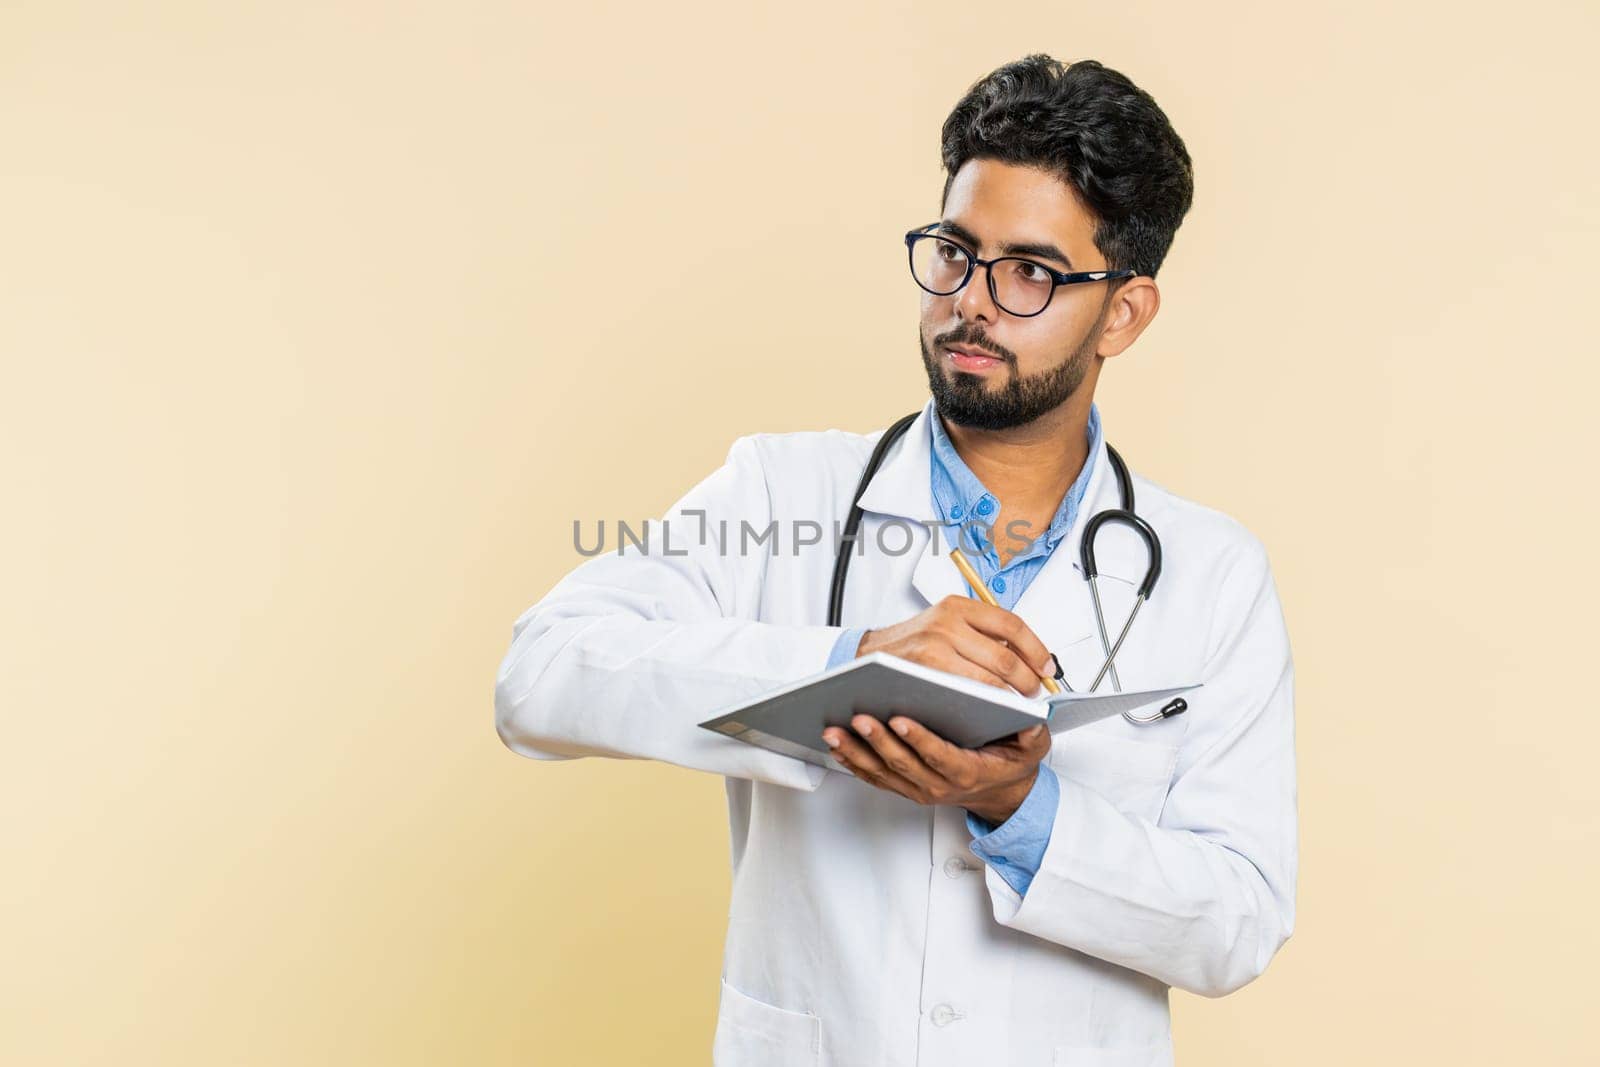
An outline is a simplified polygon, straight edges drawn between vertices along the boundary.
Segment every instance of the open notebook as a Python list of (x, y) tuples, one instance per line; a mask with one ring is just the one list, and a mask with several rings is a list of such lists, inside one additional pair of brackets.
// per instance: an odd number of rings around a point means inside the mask
[(821, 735), (826, 726), (848, 727), (852, 715), (866, 713), (886, 722), (890, 716), (903, 713), (954, 744), (974, 749), (1045, 721), (1053, 734), (1129, 711), (1141, 718), (1152, 714), (1180, 693), (1197, 688), (1198, 684), (1139, 691), (1047, 694), (1038, 699), (926, 666), (878, 651), (724, 709), (697, 725), (721, 734), (831, 769), (836, 766)]

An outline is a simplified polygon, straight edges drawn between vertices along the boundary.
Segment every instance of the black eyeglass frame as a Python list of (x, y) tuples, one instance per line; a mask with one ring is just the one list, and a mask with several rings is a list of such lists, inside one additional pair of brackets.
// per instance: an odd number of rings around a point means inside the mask
[[(985, 260), (979, 258), (964, 246), (947, 235), (930, 232), (941, 223), (935, 222), (906, 233), (904, 238), (908, 253), (908, 266), (916, 284), (925, 291), (934, 295), (949, 296), (961, 291), (970, 280), (973, 273), (979, 266), (987, 267), (986, 276), (990, 296), (996, 307), (1015, 317), (1033, 317), (1047, 310), (1057, 286), (1123, 278), (1134, 276), (1137, 272), (1131, 269), (1096, 271), (1062, 272), (1032, 258), (1017, 256), (1008, 256)], [(993, 265), (1008, 260), (1025, 262), (1046, 271), (1055, 281), (1045, 302), (1038, 311), (1024, 314), (1011, 311), (1001, 303), (995, 289)], [(914, 260), (916, 242), (926, 238), (933, 238), (953, 244), (964, 252), (967, 258), (967, 269), (961, 281), (952, 289), (946, 292), (939, 292), (923, 284), (916, 274)]]

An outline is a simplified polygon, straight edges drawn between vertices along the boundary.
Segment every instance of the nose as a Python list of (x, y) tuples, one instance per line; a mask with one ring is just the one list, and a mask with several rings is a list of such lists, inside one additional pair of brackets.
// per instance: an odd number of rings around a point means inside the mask
[(990, 276), (988, 264), (975, 265), (965, 285), (956, 295), (956, 311), (961, 318), (969, 320), (976, 319), (992, 322), (998, 318), (999, 310), (995, 304), (989, 289)]

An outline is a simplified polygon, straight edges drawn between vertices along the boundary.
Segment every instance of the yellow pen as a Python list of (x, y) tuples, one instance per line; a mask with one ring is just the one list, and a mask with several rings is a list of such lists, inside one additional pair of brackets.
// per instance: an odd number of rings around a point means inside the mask
[[(983, 582), (970, 562), (958, 547), (951, 547), (952, 561), (980, 599), (992, 606), (1001, 607)], [(1040, 679), (1048, 693), (1057, 694), (1063, 692), (1055, 679), (1047, 676)]]

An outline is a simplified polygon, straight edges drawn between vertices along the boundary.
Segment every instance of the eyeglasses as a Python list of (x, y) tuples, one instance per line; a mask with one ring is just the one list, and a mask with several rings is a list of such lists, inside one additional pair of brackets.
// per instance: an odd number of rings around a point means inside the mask
[(928, 232), (941, 223), (933, 223), (907, 233), (905, 237), (912, 276), (921, 288), (936, 295), (952, 295), (967, 283), (976, 267), (987, 266), (989, 294), (998, 308), (1014, 316), (1030, 317), (1045, 311), (1057, 286), (1128, 277), (1137, 273), (1130, 269), (1080, 272), (1061, 272), (1037, 261), (1018, 257), (1005, 257), (989, 260), (980, 259), (967, 249), (944, 236)]

